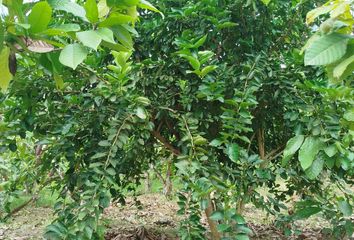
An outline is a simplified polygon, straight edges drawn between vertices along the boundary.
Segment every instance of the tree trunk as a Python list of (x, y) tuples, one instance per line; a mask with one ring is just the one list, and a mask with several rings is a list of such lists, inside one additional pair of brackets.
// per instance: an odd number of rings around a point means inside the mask
[(169, 159), (167, 167), (166, 176), (164, 183), (164, 195), (168, 197), (170, 197), (172, 193), (172, 182), (171, 178), (172, 172), (172, 162), (174, 162), (170, 159)]
[(206, 209), (205, 208), (205, 212), (210, 229), (211, 233), (211, 239), (214, 240), (220, 240), (221, 238), (220, 234), (217, 229), (217, 223), (211, 219), (210, 218), (210, 217), (214, 211), (214, 208), (209, 194), (206, 199), (208, 201), (208, 205)]

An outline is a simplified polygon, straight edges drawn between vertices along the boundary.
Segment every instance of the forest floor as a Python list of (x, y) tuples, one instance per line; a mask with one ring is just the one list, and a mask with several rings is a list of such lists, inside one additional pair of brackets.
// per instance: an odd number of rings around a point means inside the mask
[[(157, 193), (139, 195), (136, 200), (132, 197), (128, 198), (125, 206), (114, 204), (106, 209), (102, 220), (107, 227), (106, 239), (111, 240), (131, 240), (135, 239), (152, 240), (173, 240), (177, 239), (178, 223), (181, 218), (176, 214), (178, 207), (175, 201), (168, 200), (162, 195)], [(285, 237), (281, 229), (277, 229), (272, 225), (273, 219), (260, 210), (247, 206), (245, 214), (246, 219), (249, 223), (249, 227), (253, 230), (253, 234), (250, 238), (255, 240), (286, 239), (329, 239), (322, 235), (320, 230), (326, 223), (319, 218), (315, 216), (307, 220), (296, 223), (298, 234), (290, 237)], [(45, 226), (50, 223), (52, 216), (52, 211), (50, 207), (45, 207), (33, 204), (26, 207), (16, 214), (7, 223), (0, 223), (0, 240), (17, 240), (40, 239)], [(139, 204), (135, 203), (137, 199)]]

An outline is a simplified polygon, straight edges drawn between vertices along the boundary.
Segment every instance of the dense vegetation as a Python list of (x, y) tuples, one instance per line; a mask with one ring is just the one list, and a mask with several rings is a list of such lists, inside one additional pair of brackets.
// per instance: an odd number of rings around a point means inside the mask
[[(48, 188), (60, 194), (55, 205), (56, 220), (46, 228), (46, 239), (103, 239), (105, 229), (100, 222), (100, 213), (114, 201), (124, 202), (125, 195), (142, 182), (151, 166), (165, 173), (165, 194), (172, 195), (170, 175), (175, 175), (182, 185), (178, 192), (179, 214), (183, 216), (179, 231), (181, 239), (205, 239), (207, 230), (212, 239), (247, 239), (251, 231), (242, 215), (245, 205), (250, 203), (277, 217), (276, 224), (288, 234), (292, 233), (292, 223), (319, 213), (332, 224), (331, 234), (336, 238), (353, 235), (354, 224), (351, 219), (354, 196), (345, 186), (353, 184), (354, 158), (354, 105), (353, 72), (354, 66), (353, 1), (343, 0), (328, 1), (234, 0), (172, 0), (147, 2), (143, 0), (90, 0), (86, 1), (52, 0), (24, 4), (21, 0), (2, 0), (7, 9), (0, 19), (0, 85), (3, 91), (0, 104), (1, 136), (0, 197), (9, 217), (11, 201), (25, 191), (35, 197), (41, 189)], [(300, 196), (293, 210), (289, 209), (285, 202), (293, 195)], [(200, 221), (203, 214), (207, 216), (209, 228), (205, 229)], [(266, 197), (259, 192), (261, 188), (269, 193)]]

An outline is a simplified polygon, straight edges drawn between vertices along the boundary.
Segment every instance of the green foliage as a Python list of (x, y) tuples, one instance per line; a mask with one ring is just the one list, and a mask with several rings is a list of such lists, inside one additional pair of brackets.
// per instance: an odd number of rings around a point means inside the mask
[[(37, 190), (47, 186), (59, 195), (54, 206), (56, 219), (47, 228), (44, 236), (48, 239), (104, 239), (104, 228), (99, 220), (103, 210), (113, 201), (124, 202), (124, 198), (141, 180), (145, 171), (171, 155), (177, 178), (182, 185), (178, 197), (181, 218), (180, 239), (205, 239), (206, 230), (201, 221), (203, 212), (206, 213), (214, 235), (224, 239), (247, 239), (251, 231), (242, 215), (246, 202), (273, 214), (281, 223), (307, 218), (320, 212), (332, 223), (334, 236), (350, 235), (353, 196), (341, 187), (353, 181), (353, 84), (350, 78), (352, 61), (351, 14), (348, 1), (334, 1), (312, 12), (313, 4), (301, 1), (159, 1), (87, 1), (51, 0), (32, 4), (13, 1), (4, 1), (10, 12), (0, 20), (4, 27), (0, 63), (0, 84), (5, 93), (1, 95), (1, 152), (8, 155), (10, 169), (3, 170), (13, 177), (0, 186), (4, 190), (5, 205), (9, 205), (12, 197), (32, 185)], [(304, 49), (305, 55), (299, 50), (310, 33), (310, 29), (303, 23), (303, 17), (308, 11), (307, 22), (311, 23), (329, 12), (330, 21), (325, 20)], [(294, 215), (284, 215), (286, 208), (284, 201), (294, 194), (299, 194), (303, 198), (297, 203)], [(334, 194), (325, 188), (327, 179), (337, 185), (341, 192)], [(325, 65), (331, 79), (343, 81), (329, 81), (322, 68), (304, 67), (308, 65)], [(26, 148), (20, 144), (19, 138), (28, 140), (31, 146)], [(276, 182), (280, 178), (286, 183), (285, 190)], [(259, 188), (266, 188), (270, 194), (261, 194)], [(164, 12), (162, 16), (145, 10)], [(40, 154), (32, 151), (40, 147)]]

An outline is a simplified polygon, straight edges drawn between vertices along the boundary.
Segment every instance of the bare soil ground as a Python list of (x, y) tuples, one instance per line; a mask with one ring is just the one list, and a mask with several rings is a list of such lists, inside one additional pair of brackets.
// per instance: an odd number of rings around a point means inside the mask
[[(106, 209), (102, 220), (107, 227), (106, 240), (131, 240), (135, 239), (148, 240), (174, 240), (178, 239), (178, 224), (180, 217), (176, 215), (178, 208), (176, 203), (168, 200), (160, 194), (147, 194), (137, 197), (139, 204), (132, 198), (128, 198), (125, 206), (114, 204)], [(40, 239), (45, 226), (50, 223), (52, 216), (52, 210), (48, 208), (39, 208), (32, 205), (25, 208), (20, 212), (16, 214), (6, 223), (0, 223), (0, 240), (19, 240)], [(320, 229), (325, 223), (316, 217), (310, 219), (297, 224), (302, 232), (298, 236), (285, 237), (280, 229), (276, 229), (272, 224), (273, 219), (265, 214), (261, 211), (247, 206), (246, 211), (246, 219), (254, 233), (250, 238), (255, 240), (288, 239), (320, 239), (329, 239), (321, 234)]]

